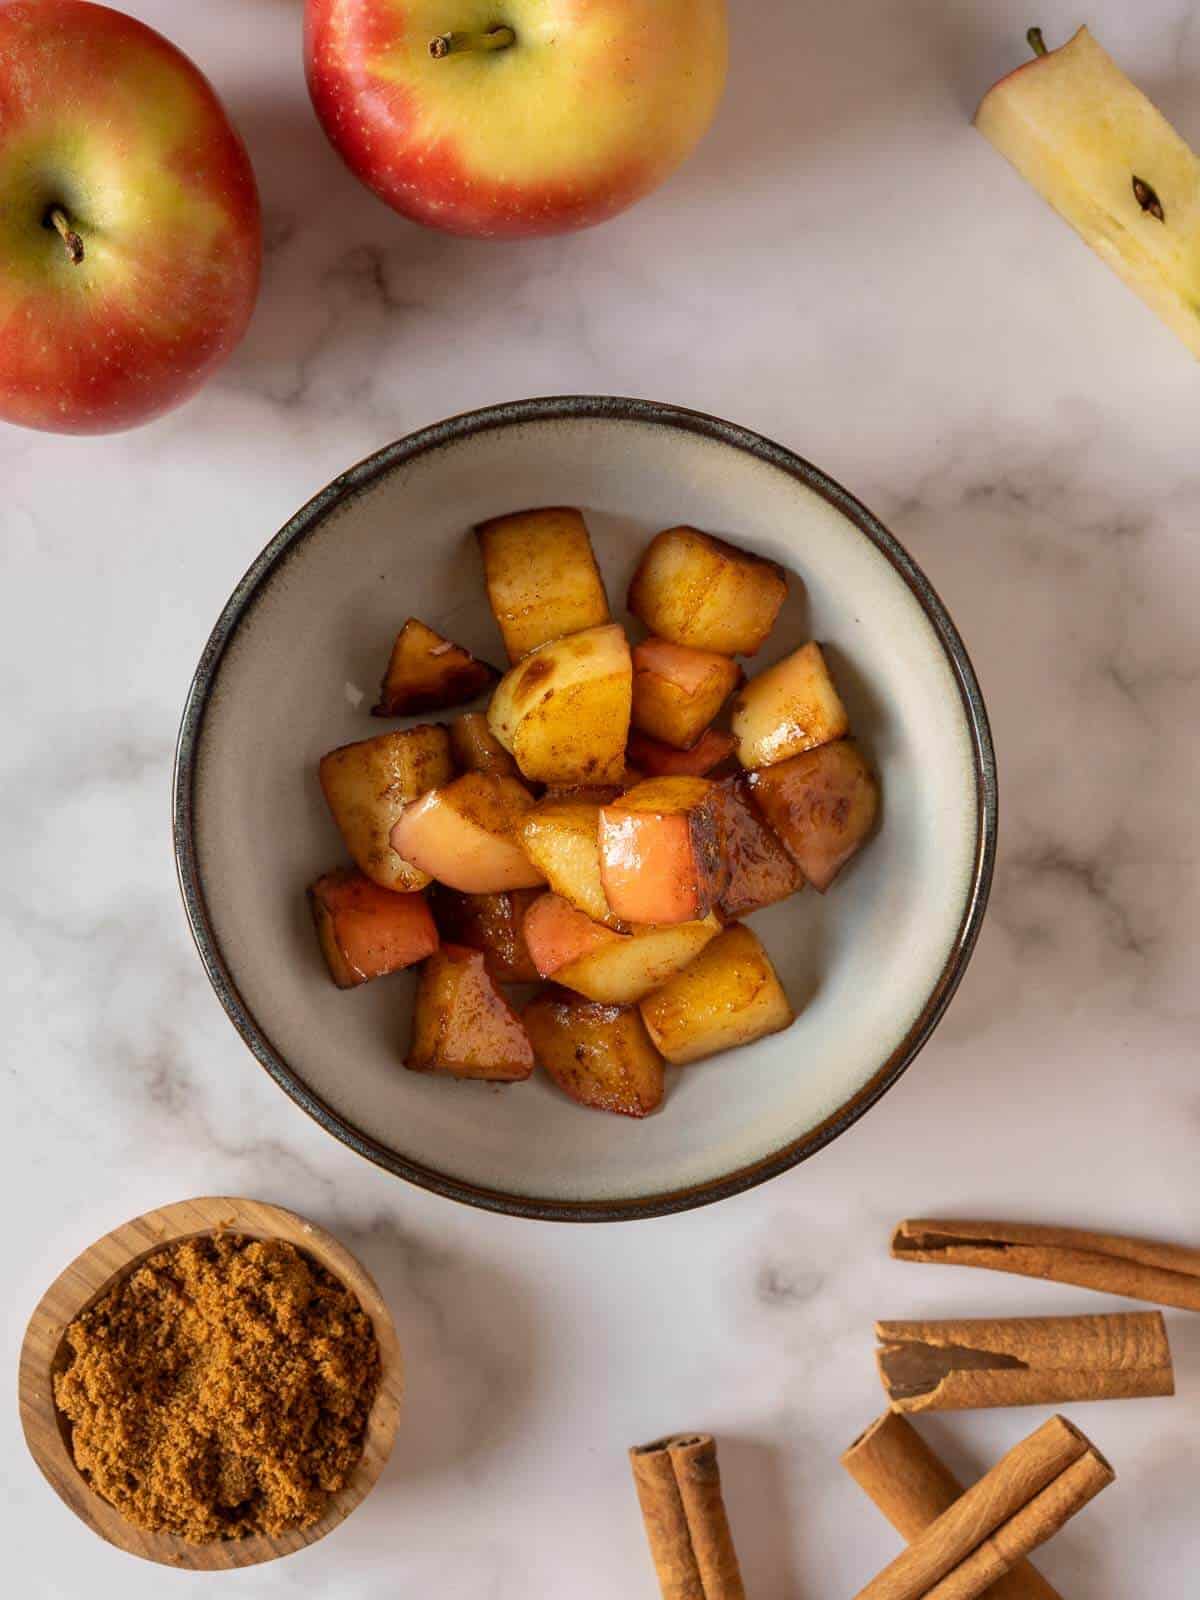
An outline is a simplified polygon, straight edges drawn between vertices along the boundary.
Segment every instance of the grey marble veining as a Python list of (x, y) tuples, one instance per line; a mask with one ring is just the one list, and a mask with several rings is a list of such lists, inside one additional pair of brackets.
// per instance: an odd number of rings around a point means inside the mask
[[(755, 1600), (849, 1596), (896, 1551), (895, 1537), (837, 1466), (837, 1455), (883, 1405), (871, 1358), (874, 1318), (1103, 1309), (1082, 1291), (890, 1263), (889, 1227), (904, 1214), (1001, 1213), (1200, 1240), (1197, 847), (1200, 518), (1196, 364), (968, 128), (981, 89), (1023, 56), (1024, 8), (864, 0), (819, 9), (741, 0), (729, 98), (713, 135), (677, 180), (627, 217), (577, 238), (501, 247), (453, 241), (399, 223), (354, 185), (327, 150), (303, 99), (296, 0), (188, 7), (143, 0), (129, 7), (174, 37), (212, 76), (246, 132), (265, 193), (268, 253), (264, 300), (242, 353), (193, 405), (149, 429), (111, 440), (68, 441), (0, 430), (3, 658), (0, 662), (0, 954), (6, 979), (2, 1151), (10, 1372), (27, 1314), (51, 1277), (97, 1234), (149, 1206), (196, 1193), (244, 1192), (298, 1208), (337, 1231), (377, 1275), (396, 1314), (410, 1375), (409, 1413), (384, 1482), (348, 1528), (302, 1558), (219, 1580), (229, 1595), (603, 1600), (654, 1595), (623, 1450), (665, 1429), (708, 1425), (719, 1433), (731, 1513)], [(460, 1209), (378, 1173), (322, 1134), (254, 1066), (212, 997), (184, 930), (169, 849), (169, 773), (177, 720), (192, 667), (226, 594), (271, 533), (336, 471), (411, 427), (493, 400), (578, 390), (653, 395), (735, 418), (810, 456), (877, 509), (932, 577), (966, 638), (991, 708), (1002, 776), (1002, 840), (990, 918), (965, 984), (931, 1047), (880, 1107), (815, 1161), (759, 1191), (685, 1218), (588, 1231), (521, 1223)], [(1118, 1468), (1118, 1485), (1046, 1550), (1041, 1564), (1067, 1597), (1184, 1596), (1195, 1582), (1200, 1320), (1169, 1317), (1181, 1388), (1177, 1399), (1072, 1408)], [(25, 1600), (158, 1598), (164, 1578), (97, 1543), (31, 1469), (11, 1404), (0, 1421), (11, 1580)], [(1184, 0), (1096, 1), (1088, 20), (1194, 141), (1200, 141), (1200, 28)], [(932, 1418), (927, 1435), (968, 1476), (1032, 1428), (1042, 1412)], [(1057, 0), (1035, 19), (1057, 40), (1080, 18)], [(179, 1575), (171, 1589), (198, 1596), (212, 1581)]]

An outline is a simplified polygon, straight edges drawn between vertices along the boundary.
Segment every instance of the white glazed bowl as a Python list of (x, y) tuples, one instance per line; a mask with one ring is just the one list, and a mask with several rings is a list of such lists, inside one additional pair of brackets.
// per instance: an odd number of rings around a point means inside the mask
[[(521, 1215), (570, 1220), (611, 1220), (662, 1214), (728, 1196), (789, 1168), (831, 1140), (880, 1097), (926, 1042), (963, 974), (984, 914), (994, 853), (997, 784), (986, 714), (964, 646), (934, 592), (903, 549), (859, 503), (809, 464), (753, 433), (699, 414), (644, 401), (567, 397), (499, 406), (435, 425), (389, 447), (333, 481), (267, 546), (226, 605), (199, 664), (184, 713), (175, 774), (175, 847), (187, 914), (214, 989), (254, 1055), (299, 1105), (355, 1150), (401, 1176), (460, 1200)], [(881, 831), (825, 898), (810, 890), (753, 918), (801, 1017), (790, 1031), (710, 1062), (671, 1072), (664, 1109), (642, 1122), (581, 1109), (540, 1076), (507, 1091), (410, 1074), (402, 1068), (414, 980), (406, 974), (340, 993), (329, 983), (306, 910), (305, 885), (345, 857), (315, 778), (324, 751), (383, 730), (366, 715), (393, 636), (413, 613), (486, 658), (503, 659), (470, 529), (480, 520), (529, 505), (566, 503), (583, 507), (615, 609), (649, 536), (667, 525), (695, 524), (781, 562), (799, 579), (755, 670), (812, 636), (825, 642), (857, 736), (883, 778)]]

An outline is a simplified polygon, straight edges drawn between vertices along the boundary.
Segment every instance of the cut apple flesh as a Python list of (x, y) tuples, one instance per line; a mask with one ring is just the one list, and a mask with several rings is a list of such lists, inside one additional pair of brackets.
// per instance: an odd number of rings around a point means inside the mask
[(1025, 64), (993, 86), (979, 106), (974, 123), (996, 148), (1154, 311), (1200, 356), (1200, 161), (1154, 105), (1121, 71), (1084, 26), (1062, 47)]
[(742, 677), (741, 669), (726, 656), (714, 652), (698, 650), (653, 637), (636, 646), (633, 652), (633, 684), (632, 725), (659, 741), (684, 751), (691, 748), (702, 736)]
[(467, 650), (440, 635), (416, 618), (409, 618), (396, 639), (381, 688), (380, 701), (372, 713), (379, 717), (401, 717), (463, 704), (479, 696), (500, 678), (496, 669), (472, 656)]
[(795, 1016), (762, 944), (750, 929), (736, 923), (711, 942), (692, 964), (643, 1001), (640, 1008), (652, 1041), (668, 1061), (679, 1066), (750, 1043), (790, 1026)]
[(596, 1001), (617, 1005), (633, 1004), (683, 968), (721, 931), (716, 916), (675, 926), (638, 929), (623, 935), (594, 923), (556, 896), (546, 894), (530, 908), (525, 920), (525, 934), (530, 953), (543, 975)]
[(430, 877), (467, 894), (489, 894), (541, 885), (545, 878), (519, 845), (517, 834), (525, 814), (533, 805), (532, 798), (517, 780), (470, 772), (444, 787), (432, 790), (405, 810), (391, 832), (392, 850)]
[(691, 750), (679, 750), (639, 732), (631, 733), (628, 750), (629, 756), (647, 776), (706, 776), (732, 756), (735, 746), (733, 734), (708, 728)]
[(648, 1115), (661, 1104), (664, 1092), (663, 1061), (650, 1039), (637, 1008), (605, 1005), (584, 1000), (564, 989), (548, 988), (525, 1008), (522, 1019), (540, 1065), (564, 1093), (581, 1105), (638, 1118)]
[(447, 943), (479, 950), (487, 956), (489, 969), (497, 980), (506, 983), (534, 983), (539, 976), (526, 945), (524, 927), (526, 913), (541, 892), (536, 887), (493, 894), (466, 894), (435, 884), (430, 891), (430, 906), (438, 932)]
[(804, 874), (781, 842), (752, 806), (745, 776), (723, 780), (717, 787), (717, 812), (722, 852), (728, 865), (728, 878), (715, 907), (720, 918), (729, 923), (786, 898), (804, 886)]
[(411, 1070), (503, 1082), (523, 1081), (531, 1075), (534, 1063), (532, 1047), (520, 1021), (497, 988), (487, 969), (484, 953), (447, 944), (426, 960), (421, 972), (414, 1012), (412, 1044), (405, 1065)]
[(877, 817), (879, 786), (866, 762), (852, 743), (843, 739), (749, 775), (749, 788), (756, 806), (815, 888), (823, 893), (870, 835)]

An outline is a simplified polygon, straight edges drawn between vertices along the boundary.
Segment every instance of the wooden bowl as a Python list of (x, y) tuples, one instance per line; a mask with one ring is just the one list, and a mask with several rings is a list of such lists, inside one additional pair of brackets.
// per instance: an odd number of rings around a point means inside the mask
[[(214, 1197), (178, 1202), (133, 1219), (91, 1245), (54, 1281), (32, 1315), (20, 1352), (19, 1403), (25, 1438), (38, 1467), (57, 1494), (94, 1532), (121, 1550), (170, 1567), (197, 1570), (226, 1570), (251, 1566), (285, 1556), (317, 1542), (344, 1522), (375, 1485), (389, 1456), (395, 1437), (403, 1389), (402, 1359), (392, 1319), (370, 1274), (335, 1238), (311, 1222), (278, 1207), (248, 1199)], [(346, 1486), (332, 1499), (323, 1517), (311, 1526), (276, 1537), (256, 1536), (195, 1545), (173, 1535), (149, 1532), (134, 1525), (91, 1488), (74, 1463), (69, 1444), (69, 1424), (58, 1412), (53, 1395), (53, 1375), (62, 1363), (65, 1328), (141, 1262), (165, 1246), (221, 1230), (260, 1239), (282, 1239), (311, 1256), (354, 1293), (373, 1323), (381, 1358), (381, 1383), (368, 1420), (363, 1455)]]

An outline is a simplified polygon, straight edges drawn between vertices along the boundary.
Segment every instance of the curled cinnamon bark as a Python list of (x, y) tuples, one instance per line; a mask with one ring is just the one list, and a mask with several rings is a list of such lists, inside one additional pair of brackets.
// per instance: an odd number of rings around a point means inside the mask
[(678, 1435), (629, 1450), (635, 1484), (663, 1600), (746, 1600), (722, 1495), (715, 1442), (709, 1435)]

